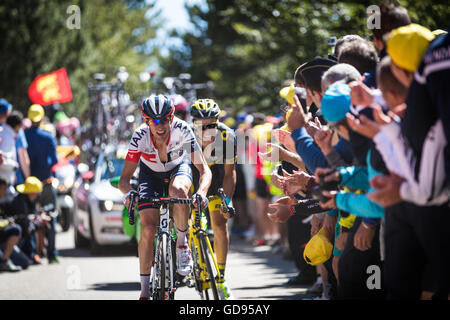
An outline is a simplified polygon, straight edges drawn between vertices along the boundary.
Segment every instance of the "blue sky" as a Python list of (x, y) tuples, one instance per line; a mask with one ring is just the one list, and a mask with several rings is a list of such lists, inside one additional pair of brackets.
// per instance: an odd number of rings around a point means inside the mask
[(185, 2), (190, 5), (195, 4), (200, 4), (204, 3), (204, 0), (156, 0), (156, 8), (162, 9), (162, 15), (167, 21), (165, 28), (170, 29), (174, 28), (180, 31), (185, 31), (192, 27), (189, 22), (189, 18), (184, 6)]
[(172, 46), (181, 46), (182, 43), (180, 39), (174, 38), (170, 38), (168, 35), (171, 30), (175, 29), (182, 33), (192, 29), (192, 24), (190, 23), (188, 14), (184, 6), (187, 2), (188, 5), (199, 4), (204, 4), (206, 0), (157, 0), (156, 3), (155, 8), (150, 10), (150, 11), (162, 9), (161, 16), (165, 22), (162, 28), (158, 30), (156, 39), (151, 40), (151, 45), (158, 46), (162, 55), (168, 55), (169, 51), (168, 48)]

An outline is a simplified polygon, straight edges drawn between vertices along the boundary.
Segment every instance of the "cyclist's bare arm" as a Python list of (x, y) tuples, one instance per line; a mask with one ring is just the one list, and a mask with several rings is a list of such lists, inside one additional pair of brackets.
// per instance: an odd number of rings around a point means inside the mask
[(223, 186), (224, 192), (228, 198), (232, 199), (232, 198), (234, 194), (236, 182), (236, 175), (235, 164), (229, 164), (225, 163), (224, 166), (224, 171)]
[[(126, 160), (124, 162), (124, 167), (122, 171), (118, 185), (119, 188), (121, 192), (125, 194), (132, 190), (132, 185), (131, 187), (130, 181), (138, 165), (138, 162), (134, 162)], [(128, 208), (129, 202), (129, 196), (126, 200), (126, 205)]]
[(199, 172), (200, 177), (199, 178), (199, 185), (198, 192), (196, 193), (206, 196), (208, 190), (211, 183), (212, 178), (212, 174), (201, 151), (197, 149), (197, 150), (191, 153), (191, 161), (192, 161)]

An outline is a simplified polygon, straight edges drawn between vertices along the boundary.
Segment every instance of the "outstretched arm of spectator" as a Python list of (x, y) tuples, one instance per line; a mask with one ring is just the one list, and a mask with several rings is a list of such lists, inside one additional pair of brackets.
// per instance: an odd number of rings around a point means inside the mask
[(358, 194), (345, 192), (341, 191), (342, 192), (337, 193), (335, 201), (338, 208), (344, 211), (349, 212), (354, 215), (365, 218), (384, 218), (384, 208), (369, 199), (366, 194)]
[(304, 163), (298, 154), (291, 152), (280, 146), (268, 142), (267, 147), (272, 149), (271, 151), (264, 153), (259, 152), (258, 154), (262, 160), (264, 160), (272, 162), (285, 161), (290, 163), (296, 167), (300, 170), (305, 170), (305, 165)]
[(368, 178), (368, 171), (367, 167), (358, 167), (352, 166), (350, 167), (342, 167), (338, 169), (341, 177), (340, 182), (341, 185), (360, 190), (369, 190), (370, 186)]
[(286, 176), (282, 179), (282, 189), (285, 194), (290, 196), (295, 194), (299, 192), (309, 193), (315, 184), (315, 180), (313, 176), (308, 175), (305, 171), (294, 171), (293, 174)]
[(21, 169), (25, 179), (29, 177), (30, 175), (30, 161), (28, 153), (26, 148), (20, 148), (18, 151), (19, 161)]
[[(300, 128), (292, 132), (291, 136), (294, 140), (296, 146), (296, 150), (299, 155), (303, 160), (305, 164), (307, 169), (311, 172), (315, 172), (316, 168), (325, 168), (329, 167), (327, 159), (318, 147), (314, 143), (313, 138), (309, 136), (304, 128)], [(337, 144), (333, 147), (341, 156), (346, 162), (351, 162), (352, 156), (351, 146), (349, 142), (341, 138)]]
[(273, 204), (269, 204), (269, 211), (272, 211), (266, 214), (269, 218), (269, 219), (275, 222), (282, 223), (286, 222), (292, 215), (290, 208), (291, 205), (296, 203), (296, 201), (292, 198), (288, 197), (284, 197), (279, 199), (274, 203)]

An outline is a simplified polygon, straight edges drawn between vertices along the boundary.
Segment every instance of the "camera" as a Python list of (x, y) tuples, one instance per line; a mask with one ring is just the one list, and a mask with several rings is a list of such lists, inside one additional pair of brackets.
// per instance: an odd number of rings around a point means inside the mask
[(326, 182), (324, 181), (325, 177), (329, 175), (334, 173), (336, 171), (332, 171), (331, 173), (319, 175), (319, 185), (314, 187), (312, 191), (311, 192), (312, 197), (320, 202), (324, 203), (329, 202), (330, 198), (323, 195), (322, 192), (325, 191), (337, 191), (340, 184), (336, 181), (332, 181)]
[(295, 214), (295, 215), (299, 215), (303, 217), (307, 217), (311, 215), (328, 211), (329, 210), (321, 208), (318, 200), (312, 199), (305, 199), (303, 200), (299, 200), (297, 204), (293, 206), (293, 210)]
[(337, 42), (337, 39), (334, 35), (333, 37), (329, 37), (328, 40), (328, 46), (332, 47), (336, 47), (335, 46)]

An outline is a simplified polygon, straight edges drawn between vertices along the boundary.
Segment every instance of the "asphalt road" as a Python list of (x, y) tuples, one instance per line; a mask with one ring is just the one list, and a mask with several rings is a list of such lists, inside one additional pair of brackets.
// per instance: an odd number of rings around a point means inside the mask
[[(88, 250), (74, 249), (73, 230), (66, 232), (60, 232), (57, 236), (57, 247), (60, 253), (61, 263), (48, 265), (46, 258), (41, 265), (31, 266), (26, 270), (16, 273), (0, 273), (0, 300), (21, 299), (68, 300), (134, 300), (138, 298), (140, 286), (139, 278), (138, 259), (133, 248), (122, 247), (108, 248), (102, 255), (94, 256)], [(296, 274), (296, 269), (292, 261), (284, 260), (281, 255), (272, 253), (270, 246), (255, 247), (236, 237), (232, 241), (227, 266), (227, 280), (235, 299), (243, 300), (248, 299), (266, 300), (279, 299), (302, 299), (307, 287), (288, 287), (284, 285), (288, 278)], [(193, 288), (181, 287), (176, 291), (176, 299), (191, 300), (199, 300), (199, 296)]]

